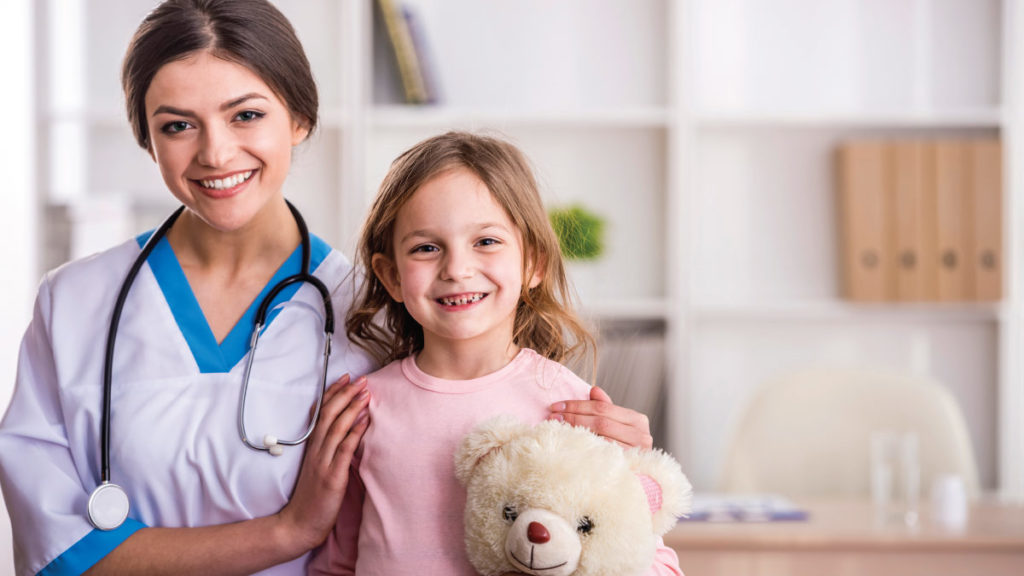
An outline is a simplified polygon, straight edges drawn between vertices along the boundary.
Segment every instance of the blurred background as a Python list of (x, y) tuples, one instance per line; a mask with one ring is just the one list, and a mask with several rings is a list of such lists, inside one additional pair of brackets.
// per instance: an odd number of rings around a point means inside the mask
[[(972, 499), (986, 494), (1007, 502), (1024, 501), (1024, 370), (1020, 358), (1024, 319), (1021, 155), (1024, 15), (1013, 0), (345, 0), (277, 0), (304, 43), (321, 91), (321, 129), (297, 151), (285, 194), (305, 213), (312, 231), (347, 253), (391, 158), (426, 136), (457, 127), (499, 134), (518, 144), (531, 159), (551, 212), (576, 215), (575, 231), (594, 242), (569, 262), (583, 312), (600, 336), (598, 373), (580, 368), (623, 403), (650, 414), (656, 444), (677, 456), (698, 492), (776, 493), (792, 497), (869, 497), (873, 438), (884, 432), (910, 436), (921, 501), (938, 477), (956, 476)], [(10, 395), (20, 335), (26, 325), (36, 284), (44, 271), (155, 226), (174, 206), (151, 159), (135, 145), (123, 111), (118, 69), (131, 32), (156, 2), (144, 0), (9, 0), (4, 3), (7, 132), (2, 157), (8, 182), (1, 219), (6, 280), (0, 343), (0, 408)], [(9, 563), (9, 546), (0, 546), (0, 574)]]

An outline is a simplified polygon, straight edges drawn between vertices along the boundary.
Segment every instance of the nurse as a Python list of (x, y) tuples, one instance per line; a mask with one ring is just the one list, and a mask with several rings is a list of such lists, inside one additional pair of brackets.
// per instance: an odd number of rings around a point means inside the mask
[[(250, 359), (250, 335), (260, 302), (280, 280), (301, 270), (306, 248), (309, 272), (335, 297), (334, 322), (341, 327), (351, 298), (350, 263), (314, 235), (307, 242), (281, 191), (293, 150), (316, 128), (319, 100), (308, 62), (289, 22), (267, 0), (167, 0), (146, 17), (130, 43), (121, 73), (128, 115), (137, 140), (158, 165), (165, 184), (184, 209), (144, 261), (124, 301), (112, 360), (109, 459), (102, 456), (105, 339), (121, 284), (152, 233), (146, 233), (102, 253), (63, 266), (41, 279), (32, 320), (23, 339), (14, 394), (0, 427), (0, 483), (11, 516), (17, 574), (215, 574), (304, 574), (310, 550), (322, 542), (336, 521), (348, 477), (348, 465), (367, 424), (365, 380), (348, 378), (374, 369), (367, 355), (347, 341), (341, 328), (330, 336), (333, 353), (325, 375), (330, 383), (317, 424), (308, 441), (277, 456), (245, 446), (239, 436), (239, 394)], [(302, 437), (322, 379), (325, 308), (320, 293), (308, 283), (290, 285), (275, 298), (252, 365), (242, 419), (248, 439)], [(566, 402), (559, 416), (627, 444), (651, 446), (646, 417), (609, 403), (599, 390), (592, 402)], [(131, 507), (127, 520), (110, 530), (96, 529), (87, 516), (90, 494), (105, 476), (103, 460), (109, 460), (109, 479), (124, 489)]]

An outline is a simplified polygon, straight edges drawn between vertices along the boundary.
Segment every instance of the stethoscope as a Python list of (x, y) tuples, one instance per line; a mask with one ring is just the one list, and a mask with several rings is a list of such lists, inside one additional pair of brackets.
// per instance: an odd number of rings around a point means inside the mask
[[(311, 247), (308, 229), (301, 215), (291, 203), (286, 201), (301, 234), (302, 261), (300, 272), (278, 282), (263, 298), (255, 315), (253, 331), (250, 340), (250, 351), (243, 379), (238, 415), (238, 429), (242, 442), (250, 448), (278, 456), (283, 453), (283, 447), (300, 445), (309, 438), (317, 421), (322, 405), (326, 383), (328, 363), (331, 351), (331, 338), (334, 328), (334, 317), (329, 290), (321, 280), (310, 274)], [(306, 283), (315, 287), (322, 299), (324, 311), (324, 337), (323, 366), (314, 410), (303, 435), (295, 440), (282, 440), (268, 433), (261, 444), (256, 444), (247, 436), (244, 422), (247, 390), (260, 335), (274, 299), (282, 290), (295, 283)], [(103, 378), (103, 399), (101, 427), (101, 482), (91, 494), (87, 505), (88, 519), (93, 526), (101, 530), (114, 530), (125, 521), (129, 512), (129, 500), (124, 489), (110, 481), (110, 433), (113, 354), (118, 325), (128, 293), (137, 274), (155, 247), (184, 210), (184, 205), (169, 216), (151, 236), (132, 265), (122, 285), (114, 307), (107, 338)]]

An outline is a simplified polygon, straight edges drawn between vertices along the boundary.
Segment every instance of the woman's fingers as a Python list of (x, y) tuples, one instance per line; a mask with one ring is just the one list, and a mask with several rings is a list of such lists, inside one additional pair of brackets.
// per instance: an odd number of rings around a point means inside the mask
[(345, 437), (340, 443), (337, 449), (333, 463), (331, 473), (335, 475), (347, 475), (350, 466), (363, 435), (367, 429), (370, 421), (368, 412), (364, 410), (358, 415), (356, 420), (352, 425)]
[(649, 421), (646, 415), (624, 407), (614, 405), (606, 393), (596, 386), (591, 389), (590, 400), (568, 400), (550, 405), (551, 414), (548, 418), (562, 420), (574, 425), (587, 427), (597, 434), (629, 447), (638, 447), (648, 449), (653, 446), (653, 439), (650, 434)]
[[(370, 393), (365, 388), (365, 379), (361, 379), (364, 383), (351, 395), (347, 392), (331, 399), (329, 409), (322, 415), (320, 424), (326, 428), (322, 443), (318, 450), (318, 455), (321, 465), (332, 467), (342, 442), (349, 437), (361, 414), (365, 414), (370, 400)], [(361, 435), (361, 431), (355, 440), (356, 446)], [(352, 386), (358, 386), (359, 380)]]
[(337, 417), (351, 402), (356, 396), (366, 388), (366, 377), (361, 377), (352, 382), (348, 374), (345, 374), (325, 391), (319, 419), (309, 440), (306, 452), (320, 453), (326, 436), (331, 425)]

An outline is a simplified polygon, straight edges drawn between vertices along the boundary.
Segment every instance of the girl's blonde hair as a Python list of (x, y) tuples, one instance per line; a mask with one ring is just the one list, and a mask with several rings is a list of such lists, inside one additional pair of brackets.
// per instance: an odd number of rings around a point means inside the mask
[[(402, 154), (393, 162), (382, 184), (363, 228), (356, 252), (356, 263), (367, 273), (345, 321), (348, 337), (383, 364), (412, 355), (423, 348), (423, 330), (401, 303), (392, 300), (383, 284), (372, 271), (372, 258), (376, 253), (394, 259), (394, 227), (400, 209), (422, 185), (441, 173), (458, 168), (468, 169), (481, 180), (521, 234), (524, 258), (522, 269), (524, 281), (514, 321), (513, 340), (517, 346), (531, 348), (541, 355), (558, 362), (579, 358), (594, 351), (594, 341), (573, 310), (572, 299), (558, 241), (545, 211), (534, 176), (524, 155), (512, 144), (493, 137), (454, 131), (424, 140)], [(525, 279), (532, 277), (536, 266), (542, 267), (542, 280), (536, 287), (530, 289)]]

